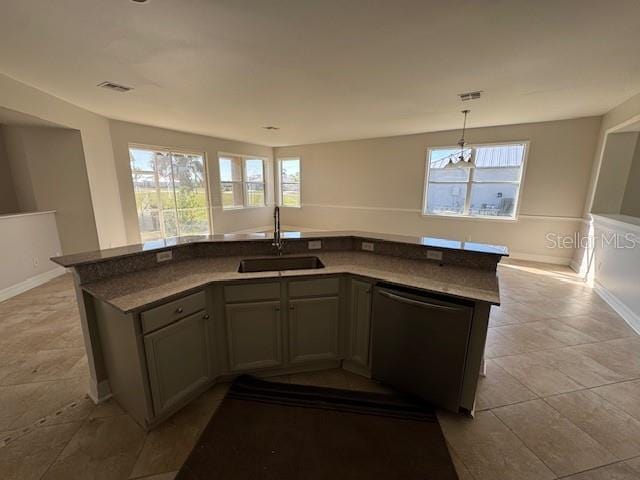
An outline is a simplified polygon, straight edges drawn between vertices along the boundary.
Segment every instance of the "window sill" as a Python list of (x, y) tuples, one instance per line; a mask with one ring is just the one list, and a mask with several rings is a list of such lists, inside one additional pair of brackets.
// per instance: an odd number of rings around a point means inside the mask
[(249, 206), (227, 207), (218, 207), (218, 210), (219, 209), (226, 212), (238, 211), (249, 210), (254, 210), (268, 208), (267, 204), (261, 206)]
[(518, 219), (517, 215), (513, 217), (486, 216), (463, 215), (447, 214), (431, 214), (422, 212), (421, 217), (436, 218), (448, 219), (467, 220), (486, 221), (509, 222), (516, 222)]

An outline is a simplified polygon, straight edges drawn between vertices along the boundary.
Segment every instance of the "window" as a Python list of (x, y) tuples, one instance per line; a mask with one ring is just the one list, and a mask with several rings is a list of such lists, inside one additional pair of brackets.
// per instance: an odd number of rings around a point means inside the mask
[(441, 215), (474, 217), (515, 218), (520, 187), (526, 157), (527, 143), (511, 143), (507, 144), (470, 146), (463, 151), (464, 160), (472, 158), (477, 168), (445, 168), (451, 158), (455, 163), (460, 155), (460, 149), (453, 147), (429, 149), (427, 159), (427, 179), (423, 215)]
[(209, 205), (204, 155), (159, 149), (153, 149), (131, 146), (129, 150), (134, 191), (141, 237), (143, 242), (185, 235), (205, 235), (210, 233)]
[(265, 176), (264, 159), (260, 158), (223, 154), (219, 156), (219, 163), (222, 203), (223, 209), (229, 209), (249, 207), (260, 207), (265, 206)]
[(300, 158), (286, 158), (279, 160), (279, 205), (287, 207), (301, 207), (300, 184)]

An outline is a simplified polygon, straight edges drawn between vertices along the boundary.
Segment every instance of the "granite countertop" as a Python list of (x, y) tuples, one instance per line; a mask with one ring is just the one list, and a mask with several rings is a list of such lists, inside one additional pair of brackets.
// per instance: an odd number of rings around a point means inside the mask
[[(65, 267), (87, 264), (136, 255), (141, 253), (165, 250), (186, 245), (201, 243), (220, 243), (273, 241), (273, 233), (227, 234), (179, 237), (108, 249), (73, 254), (51, 258), (54, 262)], [(330, 238), (356, 238), (367, 241), (367, 240), (399, 243), (437, 248), (447, 250), (455, 250), (497, 256), (508, 256), (508, 250), (505, 246), (485, 244), (422, 236), (410, 236), (391, 234), (356, 231), (339, 231), (295, 232), (289, 231), (282, 233), (282, 238), (294, 241), (298, 240)]]
[(140, 311), (214, 282), (324, 275), (348, 273), (390, 283), (477, 301), (482, 301), (497, 305), (500, 301), (497, 274), (493, 271), (448, 265), (441, 266), (433, 262), (411, 260), (383, 255), (349, 251), (345, 252), (319, 252), (317, 255), (325, 265), (323, 269), (241, 273), (236, 272), (241, 259), (252, 258), (247, 256), (198, 258), (175, 262), (149, 269), (84, 284), (82, 288), (95, 297), (108, 303), (122, 312)]

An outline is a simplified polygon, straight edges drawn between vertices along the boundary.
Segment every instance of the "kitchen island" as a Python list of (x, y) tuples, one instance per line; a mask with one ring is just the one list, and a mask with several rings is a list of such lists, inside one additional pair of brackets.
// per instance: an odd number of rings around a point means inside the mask
[[(152, 428), (218, 381), (227, 381), (242, 372), (266, 376), (339, 367), (371, 377), (375, 330), (372, 322), (374, 293), (381, 288), (401, 288), (413, 295), (430, 295), (434, 302), (443, 305), (453, 301), (471, 312), (463, 341), (464, 349), (459, 378), (452, 383), (460, 386), (453, 394), (454, 404), (440, 405), (451, 410), (473, 413), (477, 382), (485, 344), (490, 306), (500, 304), (496, 265), (508, 252), (504, 247), (431, 238), (353, 232), (283, 233), (282, 257), (275, 256), (272, 234), (220, 235), (184, 238), (54, 258), (55, 262), (73, 270), (91, 377), (90, 395), (97, 403), (113, 395), (131, 416), (145, 428)], [(277, 266), (246, 273), (239, 272), (241, 262), (257, 258), (269, 259), (292, 259), (314, 255), (316, 268), (283, 269)]]

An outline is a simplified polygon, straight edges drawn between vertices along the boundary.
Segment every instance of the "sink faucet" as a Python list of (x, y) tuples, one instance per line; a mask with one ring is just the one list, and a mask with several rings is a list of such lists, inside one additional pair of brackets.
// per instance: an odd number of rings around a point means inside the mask
[(273, 246), (276, 247), (278, 255), (282, 255), (283, 252), (284, 240), (281, 239), (280, 216), (280, 211), (279, 206), (276, 206), (274, 212), (274, 239), (272, 243)]

